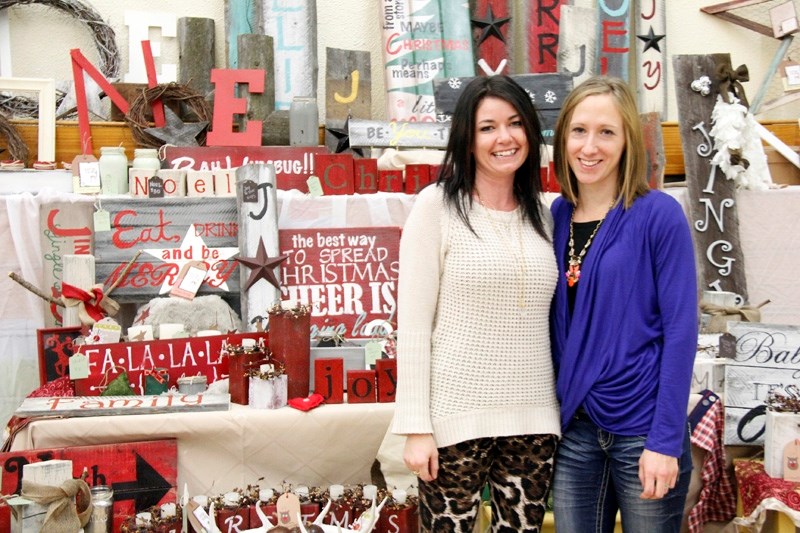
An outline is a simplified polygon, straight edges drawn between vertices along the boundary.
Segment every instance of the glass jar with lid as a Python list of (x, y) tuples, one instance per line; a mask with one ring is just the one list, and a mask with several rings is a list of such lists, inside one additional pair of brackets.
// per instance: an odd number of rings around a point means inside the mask
[(134, 159), (132, 165), (133, 168), (142, 169), (151, 169), (155, 171), (159, 170), (161, 167), (161, 163), (158, 156), (158, 150), (151, 148), (139, 148), (134, 150)]
[(99, 167), (101, 183), (101, 190), (103, 194), (124, 194), (128, 193), (128, 162), (124, 147), (100, 147)]

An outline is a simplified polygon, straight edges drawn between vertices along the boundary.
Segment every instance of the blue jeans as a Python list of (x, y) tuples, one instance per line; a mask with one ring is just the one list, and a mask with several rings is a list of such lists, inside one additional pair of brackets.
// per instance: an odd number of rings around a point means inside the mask
[(621, 515), (623, 530), (627, 533), (676, 533), (680, 531), (685, 500), (689, 487), (692, 465), (688, 426), (682, 456), (679, 461), (679, 476), (675, 488), (670, 490), (663, 499), (653, 500), (639, 499), (643, 488), (638, 476), (638, 461), (644, 449), (645, 436), (628, 437), (612, 434), (599, 428), (583, 413), (575, 417), (560, 441), (556, 457), (553, 487), (554, 519), (558, 533), (613, 533), (617, 510)]

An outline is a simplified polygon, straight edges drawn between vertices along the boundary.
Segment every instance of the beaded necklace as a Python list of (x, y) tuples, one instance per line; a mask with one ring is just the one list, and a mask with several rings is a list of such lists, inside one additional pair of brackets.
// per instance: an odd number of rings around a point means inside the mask
[(569, 258), (567, 271), (565, 274), (568, 286), (573, 287), (580, 280), (581, 274), (581, 265), (584, 257), (596, 234), (613, 206), (613, 202), (612, 204), (597, 224), (580, 252), (576, 255), (574, 247), (574, 219), (576, 208), (572, 213), (570, 221), (569, 243)]

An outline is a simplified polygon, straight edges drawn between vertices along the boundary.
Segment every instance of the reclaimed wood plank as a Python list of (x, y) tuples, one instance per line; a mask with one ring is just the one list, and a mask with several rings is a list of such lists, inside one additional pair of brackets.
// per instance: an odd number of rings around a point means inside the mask
[(371, 82), (372, 76), (370, 56), (369, 52), (326, 47), (326, 119), (344, 122), (350, 116), (367, 119), (372, 118), (371, 111), (372, 102), (371, 95), (372, 86)]
[(597, 9), (585, 7), (565, 5), (561, 7), (560, 27), (557, 63), (558, 72), (568, 73), (573, 76), (575, 86), (586, 80), (597, 72), (597, 34), (595, 29), (599, 22)]
[(667, 65), (666, 8), (664, 0), (639, 0), (636, 5), (635, 22), (636, 27), (635, 36), (635, 57), (637, 74), (635, 79), (640, 113), (659, 112), (660, 119), (667, 118)]
[(527, 21), (526, 36), (527, 44), (525, 48), (526, 58), (525, 64), (527, 73), (552, 73), (557, 72), (557, 65), (561, 9), (568, 4), (568, 0), (536, 0), (524, 3), (527, 7), (525, 14), (525, 21)]
[(626, 80), (630, 80), (629, 65), (629, 59), (631, 48), (631, 6), (629, 0), (598, 0), (599, 12), (599, 23), (597, 27), (598, 57), (597, 71), (601, 74), (618, 77)]
[[(263, 90), (259, 92), (247, 92), (247, 113), (238, 116), (239, 130), (242, 131), (249, 121), (258, 121), (262, 123), (261, 144), (266, 145), (268, 134), (267, 118), (275, 110), (275, 81), (273, 76), (274, 68), (274, 53), (273, 38), (266, 35), (246, 34), (248, 35), (240, 35), (237, 42), (239, 50), (238, 54), (239, 68), (246, 69), (253, 69), (263, 71), (264, 75)], [(246, 86), (239, 91), (247, 90)]]
[(213, 88), (210, 79), (210, 72), (215, 67), (214, 58), (215, 42), (214, 19), (195, 17), (180, 17), (178, 21), (177, 33), (179, 50), (178, 77), (179, 83), (186, 85), (199, 94), (206, 97), (212, 92)]

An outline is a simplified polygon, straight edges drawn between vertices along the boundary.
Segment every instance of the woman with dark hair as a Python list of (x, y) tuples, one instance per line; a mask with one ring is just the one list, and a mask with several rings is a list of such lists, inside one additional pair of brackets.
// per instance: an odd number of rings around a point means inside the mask
[(687, 418), (688, 397), (697, 342), (698, 309), (694, 251), (688, 223), (679, 203), (664, 192), (648, 189), (644, 141), (635, 98), (625, 82), (617, 78), (593, 77), (576, 87), (565, 100), (555, 130), (554, 163), (562, 194), (551, 207), (555, 223), (554, 244), (560, 274), (552, 308), (552, 338), (563, 433), (556, 460), (554, 502), (556, 528), (572, 533), (612, 532), (618, 510), (625, 531), (654, 533), (679, 532), (692, 469)]
[(540, 200), (540, 149), (542, 138), (537, 115), (526, 92), (507, 76), (478, 77), (468, 84), (460, 96), (453, 116), (447, 149), (437, 182), (419, 192), (403, 231), (401, 242), (398, 305), (398, 387), (393, 432), (405, 436), (404, 464), (419, 478), (421, 530), (426, 531), (472, 532), (483, 488), (488, 482), (492, 498), (492, 531), (539, 532), (543, 518), (559, 430), (559, 415), (549, 343), (548, 314), (556, 279), (556, 264), (550, 240), (551, 224), (549, 213)]

